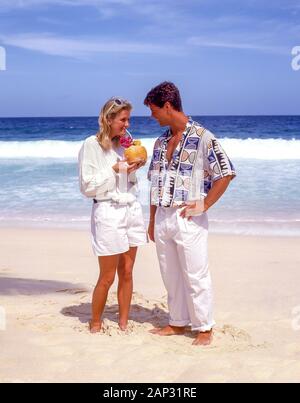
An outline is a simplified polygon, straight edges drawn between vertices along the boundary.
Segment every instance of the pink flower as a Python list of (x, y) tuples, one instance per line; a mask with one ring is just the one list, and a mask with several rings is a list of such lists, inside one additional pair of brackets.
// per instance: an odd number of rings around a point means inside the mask
[(121, 146), (125, 148), (129, 148), (132, 145), (133, 141), (130, 137), (124, 136), (122, 138), (121, 136), (120, 142)]

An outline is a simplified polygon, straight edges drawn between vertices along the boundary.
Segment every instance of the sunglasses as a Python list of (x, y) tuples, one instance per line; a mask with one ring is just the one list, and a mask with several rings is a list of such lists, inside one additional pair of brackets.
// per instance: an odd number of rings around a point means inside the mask
[(116, 98), (112, 101), (114, 101), (110, 107), (107, 112), (107, 116), (113, 108), (113, 107), (117, 105), (118, 106), (122, 106), (120, 105), (125, 104), (125, 101), (122, 100), (118, 98)]

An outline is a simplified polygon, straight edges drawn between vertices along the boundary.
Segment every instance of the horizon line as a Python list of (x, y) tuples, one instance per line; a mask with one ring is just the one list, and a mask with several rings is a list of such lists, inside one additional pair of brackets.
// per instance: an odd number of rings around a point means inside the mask
[[(220, 114), (186, 114), (187, 116), (206, 117), (300, 117), (300, 114), (224, 114), (226, 115)], [(0, 119), (45, 119), (66, 118), (98, 118), (98, 115), (59, 115), (57, 116), (0, 116)], [(131, 118), (148, 118), (152, 119), (150, 115), (132, 115)]]

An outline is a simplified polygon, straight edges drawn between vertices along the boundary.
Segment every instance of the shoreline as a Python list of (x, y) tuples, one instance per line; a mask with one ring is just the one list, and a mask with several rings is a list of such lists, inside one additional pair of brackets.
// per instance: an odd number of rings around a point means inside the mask
[[(34, 224), (32, 225), (16, 224), (6, 223), (8, 224), (0, 223), (0, 231), (14, 231), (12, 230), (21, 231), (46, 231), (73, 232), (77, 232), (90, 233), (90, 222), (88, 221), (85, 226), (79, 226), (73, 225), (67, 226), (66, 227), (64, 223), (62, 226), (58, 226), (56, 221), (51, 227), (49, 224), (45, 225), (41, 224), (41, 225)], [(209, 220), (210, 227), (209, 230), (209, 237), (227, 237), (240, 238), (238, 237), (246, 238), (248, 237), (252, 239), (255, 238), (287, 239), (300, 239), (300, 235), (292, 234), (284, 233), (286, 234), (268, 233), (247, 233), (243, 232), (239, 233), (228, 232), (220, 230), (215, 230), (211, 229), (212, 224), (213, 220)], [(148, 226), (148, 219), (145, 219), (146, 229)]]

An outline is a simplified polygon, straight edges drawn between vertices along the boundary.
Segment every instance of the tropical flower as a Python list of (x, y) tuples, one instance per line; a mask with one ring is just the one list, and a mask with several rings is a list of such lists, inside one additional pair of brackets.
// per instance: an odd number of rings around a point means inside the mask
[(127, 135), (121, 137), (120, 139), (120, 143), (122, 147), (127, 148), (128, 148), (133, 145), (133, 140), (131, 136), (127, 134)]

